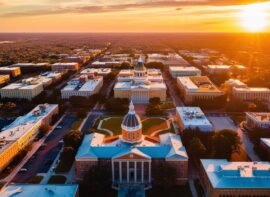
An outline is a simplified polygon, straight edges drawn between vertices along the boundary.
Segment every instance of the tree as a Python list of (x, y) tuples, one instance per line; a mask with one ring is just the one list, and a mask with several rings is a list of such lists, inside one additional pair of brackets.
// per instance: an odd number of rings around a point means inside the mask
[(166, 162), (163, 162), (161, 161), (154, 165), (153, 167), (153, 184), (158, 186), (159, 187), (163, 187), (164, 189), (168, 189), (175, 185), (177, 176), (177, 173), (175, 168)]
[(64, 143), (66, 147), (72, 147), (76, 150), (77, 150), (81, 143), (83, 136), (82, 132), (78, 130), (73, 130), (69, 132), (64, 136)]
[(110, 168), (106, 165), (99, 162), (98, 164), (91, 167), (84, 177), (81, 185), (83, 193), (91, 194), (91, 196), (109, 196), (110, 192), (112, 192), (108, 189), (111, 188), (111, 175)]
[(105, 107), (108, 112), (112, 112), (118, 114), (123, 114), (127, 113), (129, 105), (129, 99), (121, 98), (111, 98), (107, 100), (105, 104)]
[(43, 124), (45, 125), (42, 125), (39, 129), (40, 134), (43, 136), (47, 134), (51, 129), (51, 126), (47, 124)]
[(239, 150), (241, 143), (240, 137), (238, 135), (235, 131), (225, 129), (215, 133), (212, 137), (212, 144), (213, 156), (216, 158), (224, 158), (229, 160), (231, 157), (232, 153), (239, 151)]
[(161, 104), (161, 101), (159, 97), (154, 97), (149, 99), (149, 103), (154, 104), (152, 105), (157, 105)]
[(85, 118), (87, 115), (86, 111), (82, 109), (80, 109), (77, 113), (77, 118), (82, 119), (80, 118)]
[(192, 139), (189, 144), (188, 147), (189, 152), (196, 158), (201, 158), (206, 152), (206, 148), (199, 138), (196, 137)]
[(73, 161), (73, 160), (75, 156), (76, 152), (73, 147), (64, 147), (64, 148), (60, 156), (60, 160), (65, 161), (63, 162), (68, 162)]

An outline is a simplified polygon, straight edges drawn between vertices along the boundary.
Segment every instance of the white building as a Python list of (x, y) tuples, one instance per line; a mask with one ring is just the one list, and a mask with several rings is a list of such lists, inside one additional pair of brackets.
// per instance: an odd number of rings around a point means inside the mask
[(56, 63), (52, 65), (52, 71), (75, 71), (79, 70), (80, 66), (80, 64), (76, 62), (68, 62), (64, 63), (60, 62), (62, 63)]
[(232, 71), (233, 71), (234, 68), (242, 72), (246, 70), (246, 67), (242, 65), (209, 65), (205, 67), (205, 71), (209, 73), (210, 74), (221, 74), (228, 73)]
[(64, 184), (65, 185), (57, 184), (58, 185), (50, 184), (46, 185), (40, 184), (12, 184), (14, 185), (9, 185), (1, 190), (0, 192), (0, 196), (5, 197), (27, 197), (35, 195), (38, 197), (79, 197), (79, 190), (78, 185), (74, 185)]
[(154, 73), (160, 73), (155, 69), (156, 70), (150, 69), (150, 74), (152, 71), (152, 75), (148, 75), (148, 70), (145, 68), (143, 63), (141, 59), (139, 59), (134, 69), (134, 71), (123, 71), (118, 78), (118, 81), (114, 87), (114, 97), (117, 98), (126, 98), (130, 99), (135, 103), (148, 103), (150, 98), (157, 97), (161, 98), (160, 99), (163, 103), (166, 99), (166, 92), (167, 88), (165, 84), (161, 75), (162, 74), (154, 75)]
[(210, 100), (210, 101), (223, 95), (223, 91), (222, 93), (212, 82), (208, 77), (204, 76), (192, 76), (188, 77), (178, 77), (177, 80), (177, 84), (183, 94), (184, 103), (189, 104), (193, 102), (197, 100), (195, 99), (202, 100)]
[(165, 64), (163, 65), (174, 66), (188, 66), (189, 64), (183, 57), (175, 53), (170, 53), (166, 55), (164, 54), (156, 53), (152, 53), (147, 55), (148, 56), (147, 63), (155, 62), (159, 62)]
[(247, 112), (246, 115), (246, 126), (250, 129), (254, 129), (258, 128), (265, 129), (270, 129), (270, 113), (268, 112)]
[(181, 66), (177, 67), (173, 66), (170, 66), (169, 69), (169, 71), (172, 77), (175, 78), (185, 76), (201, 76), (201, 70), (198, 69), (198, 68), (190, 66), (191, 67), (185, 67)]
[(51, 123), (51, 120), (54, 115), (58, 113), (58, 105), (41, 104), (39, 105), (26, 115), (19, 117), (12, 123), (8, 126), (4, 127), (0, 133), (0, 171), (4, 169), (12, 160), (17, 154), (21, 150), (31, 142), (38, 132), (40, 127), (43, 125), (47, 125)]
[(234, 87), (232, 90), (232, 96), (236, 98), (240, 99), (244, 101), (262, 101), (269, 102), (270, 100), (270, 90), (269, 88), (253, 87), (240, 88)]
[(7, 98), (24, 99), (31, 100), (35, 97), (39, 95), (43, 90), (43, 85), (42, 81), (35, 80), (31, 79), (25, 79), (27, 80), (22, 80), (22, 82), (18, 83), (13, 83), (6, 86), (0, 90), (1, 96), (3, 98)]
[(89, 77), (95, 74), (95, 73), (100, 76), (105, 76), (109, 74), (110, 72), (111, 74), (111, 68), (89, 68), (82, 70), (80, 74), (84, 75), (88, 75)]
[(177, 122), (179, 126), (181, 131), (185, 131), (187, 129), (198, 129), (203, 132), (206, 132), (213, 131), (213, 127), (212, 125), (199, 107), (177, 107), (176, 110), (176, 122)]
[(79, 77), (71, 80), (72, 81), (68, 82), (68, 85), (61, 90), (61, 93), (62, 99), (68, 99), (73, 96), (76, 96), (89, 97), (93, 95), (98, 93), (102, 87), (103, 83), (103, 78), (101, 77), (96, 77), (92, 79), (88, 79), (88, 77), (87, 75), (83, 75)]
[(0, 74), (9, 74), (11, 78), (12, 77), (16, 77), (20, 75), (21, 75), (21, 71), (20, 67), (0, 67)]
[(24, 68), (35, 68), (48, 67), (49, 65), (49, 63), (16, 63), (18, 64), (14, 64), (9, 67), (19, 67), (23, 69)]

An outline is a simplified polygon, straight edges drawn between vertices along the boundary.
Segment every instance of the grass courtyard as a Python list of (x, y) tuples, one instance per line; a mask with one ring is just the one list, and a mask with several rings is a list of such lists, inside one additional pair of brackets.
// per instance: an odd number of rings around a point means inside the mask
[[(143, 134), (147, 135), (151, 135), (154, 132), (161, 130), (161, 133), (165, 133), (169, 132), (173, 133), (174, 132), (173, 128), (168, 128), (168, 126), (166, 120), (161, 118), (155, 118), (148, 118), (142, 119), (143, 130)], [(113, 135), (117, 135), (121, 134), (121, 124), (123, 120), (123, 117), (109, 117), (100, 120), (100, 121), (104, 120), (99, 128), (109, 130), (113, 132)], [(105, 133), (101, 130), (98, 130), (102, 133)]]

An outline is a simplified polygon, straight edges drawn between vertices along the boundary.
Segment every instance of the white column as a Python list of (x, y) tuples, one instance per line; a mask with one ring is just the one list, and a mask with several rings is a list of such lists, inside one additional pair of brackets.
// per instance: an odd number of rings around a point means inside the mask
[(129, 161), (127, 161), (127, 182), (129, 182)]
[(112, 169), (112, 180), (113, 184), (115, 180), (115, 176), (114, 172), (115, 174), (114, 169), (114, 160), (112, 160), (112, 165), (111, 163)]
[(148, 182), (151, 183), (151, 161), (148, 162), (149, 166), (149, 169), (148, 170), (149, 172), (148, 175), (149, 173)]
[(137, 180), (137, 161), (134, 161), (134, 181), (136, 184)]
[(119, 181), (122, 182), (122, 163), (123, 162), (119, 161)]
[(142, 161), (141, 165), (142, 163), (141, 168), (141, 181), (143, 184), (144, 180), (144, 161)]

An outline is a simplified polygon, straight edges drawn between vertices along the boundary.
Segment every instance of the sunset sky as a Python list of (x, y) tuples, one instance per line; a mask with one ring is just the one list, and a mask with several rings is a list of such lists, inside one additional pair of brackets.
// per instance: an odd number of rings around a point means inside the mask
[[(265, 14), (264, 19), (270, 21), (270, 1), (242, 0), (163, 0), (65, 0), (0, 0), (0, 32), (244, 32), (250, 30), (243, 25), (243, 13), (247, 5), (257, 3), (263, 7)], [(260, 31), (270, 32), (270, 24), (264, 24)], [(245, 23), (250, 23), (254, 22), (250, 17)]]

